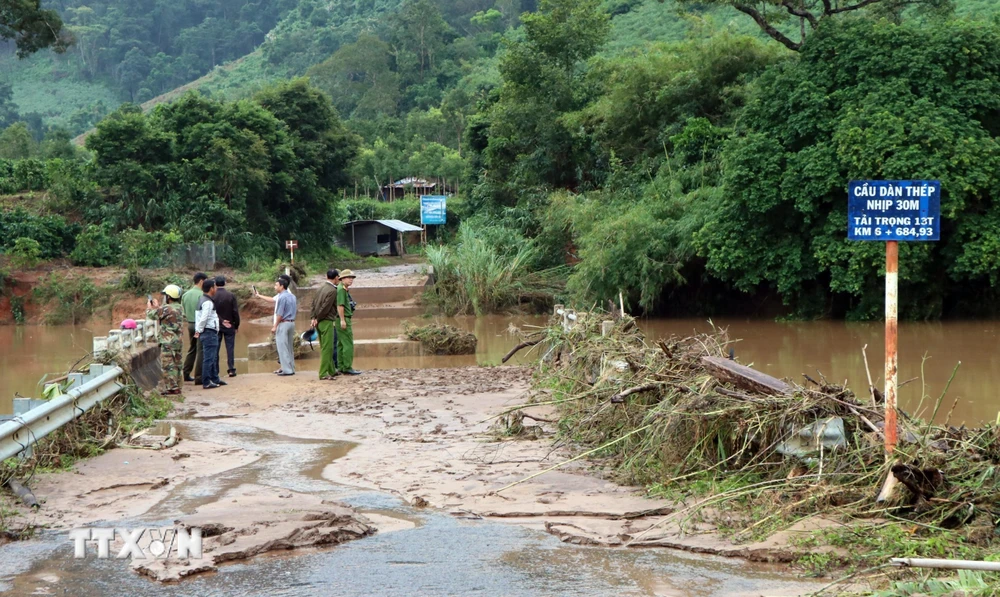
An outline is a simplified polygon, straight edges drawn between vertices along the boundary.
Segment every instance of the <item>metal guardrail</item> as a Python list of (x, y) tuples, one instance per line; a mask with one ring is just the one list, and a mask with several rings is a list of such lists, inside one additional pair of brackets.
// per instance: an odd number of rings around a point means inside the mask
[[(4, 421), (0, 418), (0, 461), (21, 454), (30, 455), (32, 445), (45, 436), (77, 418), (98, 403), (117, 394), (125, 386), (117, 380), (126, 372), (120, 366), (92, 364), (88, 373), (70, 373), (67, 377), (69, 388), (66, 393), (45, 402), (29, 399), (20, 399), (24, 404), (15, 404), (15, 415)], [(146, 349), (156, 345), (157, 322), (151, 320), (139, 320), (135, 330), (113, 330), (103, 337), (93, 337), (93, 353), (95, 358), (102, 359), (108, 354), (132, 354), (135, 367), (135, 357), (142, 355)]]
[(119, 366), (91, 365), (90, 374), (93, 378), (44, 404), (35, 408), (0, 425), (0, 461), (29, 450), (35, 442), (80, 416), (95, 405), (119, 392), (124, 387), (117, 380), (124, 372)]

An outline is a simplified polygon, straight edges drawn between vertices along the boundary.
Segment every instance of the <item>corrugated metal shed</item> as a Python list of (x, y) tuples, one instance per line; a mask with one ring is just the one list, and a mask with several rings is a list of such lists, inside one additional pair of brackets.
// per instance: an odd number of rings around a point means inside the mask
[(412, 233), (422, 231), (420, 227), (398, 220), (359, 220), (345, 223), (345, 232), (344, 243), (359, 255), (396, 255), (405, 254), (402, 239), (402, 233)]

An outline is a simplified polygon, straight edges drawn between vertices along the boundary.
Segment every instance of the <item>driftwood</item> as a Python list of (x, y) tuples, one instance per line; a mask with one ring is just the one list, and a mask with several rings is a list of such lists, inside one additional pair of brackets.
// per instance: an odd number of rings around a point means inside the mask
[(663, 384), (655, 382), (653, 383), (649, 383), (627, 389), (619, 393), (612, 396), (610, 400), (613, 403), (619, 403), (624, 402), (624, 398), (630, 395), (655, 389)]
[(542, 337), (540, 339), (525, 341), (521, 342), (512, 349), (502, 358), (501, 362), (505, 363), (511, 358), (519, 351), (524, 348), (536, 345), (543, 341)]
[(743, 365), (739, 364), (734, 361), (720, 357), (704, 356), (701, 360), (711, 374), (717, 379), (747, 391), (768, 394), (788, 394), (793, 390), (786, 382)]
[(40, 508), (40, 506), (32, 491), (15, 479), (12, 478), (7, 481), (8, 488), (26, 505), (34, 509)]

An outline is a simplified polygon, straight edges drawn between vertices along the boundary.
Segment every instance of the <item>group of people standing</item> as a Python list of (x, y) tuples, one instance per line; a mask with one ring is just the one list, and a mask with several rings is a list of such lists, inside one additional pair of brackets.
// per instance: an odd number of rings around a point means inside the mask
[(357, 276), (349, 269), (339, 272), (335, 269), (329, 269), (326, 275), (326, 280), (314, 298), (311, 311), (311, 327), (316, 329), (321, 349), (321, 361), (319, 369), (320, 380), (333, 380), (338, 374), (357, 375), (361, 373), (353, 367), (354, 342), (353, 337), (352, 318), (356, 305), (351, 296), (349, 290)]
[[(222, 344), (227, 348), (227, 376), (235, 377), (235, 338), (240, 325), (239, 306), (236, 297), (225, 288), (225, 276), (212, 278), (201, 272), (194, 274), (192, 288), (182, 294), (179, 286), (169, 285), (163, 289), (164, 305), (154, 298), (148, 297), (146, 317), (159, 321), (158, 341), (160, 345), (166, 395), (180, 394), (182, 382), (201, 384), (204, 389), (213, 389), (228, 384), (221, 379), (219, 362)], [(330, 380), (341, 374), (360, 375), (353, 367), (354, 342), (351, 322), (356, 304), (348, 291), (357, 276), (352, 271), (331, 269), (326, 273), (326, 280), (314, 298), (311, 311), (311, 325), (316, 331), (321, 347), (320, 380)], [(273, 373), (282, 376), (295, 375), (294, 358), (295, 321), (298, 310), (297, 298), (289, 290), (291, 278), (283, 273), (274, 283), (275, 295), (271, 297), (261, 295), (253, 288), (254, 296), (275, 303), (272, 330), (277, 345), (280, 367)], [(182, 365), (181, 322), (187, 323), (188, 349)]]
[[(219, 376), (219, 361), (222, 344), (227, 348), (227, 370), (229, 377), (235, 377), (235, 339), (240, 323), (239, 308), (237, 298), (225, 288), (226, 280), (223, 275), (212, 278), (201, 272), (194, 274), (192, 288), (182, 294), (177, 285), (168, 285), (163, 291), (165, 303), (161, 306), (157, 299), (148, 298), (147, 317), (159, 321), (158, 338), (161, 350), (161, 364), (164, 376), (165, 395), (180, 394), (182, 381), (200, 384), (207, 390), (227, 385)], [(188, 350), (182, 366), (179, 359), (182, 351), (181, 321), (187, 322)]]

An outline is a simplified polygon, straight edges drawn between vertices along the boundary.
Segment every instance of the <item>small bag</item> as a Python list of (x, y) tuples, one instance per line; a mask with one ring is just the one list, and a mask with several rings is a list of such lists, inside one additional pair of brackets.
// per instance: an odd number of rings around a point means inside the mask
[(313, 347), (313, 342), (318, 340), (318, 332), (316, 328), (309, 328), (300, 335), (301, 340), (309, 343), (311, 350), (315, 350)]

